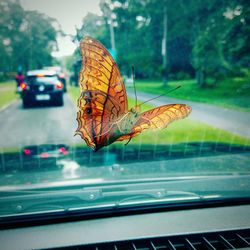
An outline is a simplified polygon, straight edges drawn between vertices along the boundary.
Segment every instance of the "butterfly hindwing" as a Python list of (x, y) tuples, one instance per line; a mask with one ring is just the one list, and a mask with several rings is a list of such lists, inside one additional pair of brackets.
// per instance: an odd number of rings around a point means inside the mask
[(187, 105), (183, 104), (168, 104), (170, 105), (165, 105), (151, 109), (140, 114), (139, 118), (133, 127), (130, 133), (122, 136), (117, 139), (117, 141), (121, 141), (126, 139), (130, 139), (136, 136), (146, 129), (161, 129), (166, 127), (172, 122), (179, 119), (182, 119), (188, 116), (191, 111), (191, 107)]
[(140, 118), (135, 125), (133, 129), (133, 130), (137, 131), (138, 130), (142, 130), (150, 128), (153, 129), (160, 129), (164, 128), (172, 122), (176, 120), (186, 118), (191, 111), (191, 109), (188, 105), (182, 104), (167, 104), (169, 105), (165, 105), (158, 107), (152, 109), (144, 112), (140, 115)]

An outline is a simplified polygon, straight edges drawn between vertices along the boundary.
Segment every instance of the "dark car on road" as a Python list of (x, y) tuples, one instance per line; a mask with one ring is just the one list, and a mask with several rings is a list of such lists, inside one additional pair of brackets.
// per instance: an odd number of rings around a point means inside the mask
[(28, 71), (26, 77), (25, 81), (22, 85), (22, 91), (21, 95), (23, 103), (23, 107), (28, 107), (36, 103), (52, 103), (58, 106), (63, 106), (63, 95), (64, 91), (63, 84), (60, 80), (56, 72), (47, 70), (35, 70), (31, 71)]

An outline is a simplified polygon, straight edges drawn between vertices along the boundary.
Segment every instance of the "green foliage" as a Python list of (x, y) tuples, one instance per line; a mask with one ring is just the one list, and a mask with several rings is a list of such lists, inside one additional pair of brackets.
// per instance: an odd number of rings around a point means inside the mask
[(167, 94), (168, 97), (172, 97), (180, 99), (208, 103), (231, 108), (244, 111), (250, 111), (250, 101), (249, 103), (250, 89), (249, 78), (236, 77), (234, 78), (228, 78), (224, 79), (219, 82), (217, 87), (212, 86), (208, 86), (205, 88), (200, 89), (197, 85), (195, 80), (170, 81), (167, 89), (162, 89), (162, 84), (160, 80), (138, 80), (136, 83), (136, 88), (140, 91), (147, 92), (152, 94), (159, 95), (181, 85), (181, 88), (177, 90)]
[(191, 120), (187, 118), (188, 119), (180, 120), (170, 124), (166, 129), (152, 131), (148, 130), (149, 131), (145, 131), (140, 135), (131, 140), (131, 144), (135, 144), (139, 143), (146, 144), (154, 144), (156, 145), (169, 143), (170, 144), (192, 142), (202, 141), (205, 142), (218, 142), (233, 144), (246, 145), (250, 145), (250, 140), (241, 136), (235, 135), (227, 131), (213, 127), (201, 122), (196, 122)]
[(71, 56), (66, 56), (61, 60), (64, 61), (66, 69), (66, 70), (70, 72), (72, 70), (72, 66), (74, 62), (74, 60), (75, 60), (73, 55), (69, 55)]
[(53, 25), (56, 21), (36, 11), (26, 11), (23, 9), (18, 1), (10, 1), (4, 0), (0, 2), (0, 41), (1, 39), (0, 48), (1, 59), (0, 64), (0, 71), (8, 72), (9, 71), (16, 71), (20, 65), (24, 71), (52, 64), (52, 58), (51, 52), (57, 48), (56, 38), (57, 32)]
[(87, 33), (103, 42), (107, 48), (111, 48), (110, 39), (110, 20), (112, 19), (113, 27), (115, 35), (116, 51), (118, 56), (117, 61), (124, 75), (131, 76), (131, 66), (135, 64), (136, 74), (136, 78), (158, 78), (162, 76), (163, 72), (162, 40), (163, 36), (163, 20), (164, 12), (166, 9), (168, 22), (167, 29), (167, 58), (168, 68), (167, 72), (170, 79), (180, 79), (180, 75), (184, 75), (184, 78), (191, 78), (196, 75), (200, 87), (204, 87), (208, 83), (208, 79), (212, 79), (215, 87), (220, 80), (229, 76), (244, 76), (249, 67), (250, 55), (249, 47), (250, 41), (249, 23), (250, 9), (248, 1), (244, 0), (221, 1), (211, 0), (192, 0), (162, 1), (152, 0), (148, 1), (142, 0), (135, 1), (119, 0), (105, 0), (101, 7), (103, 16), (89, 15), (84, 18), (83, 25), (80, 30), (79, 34), (83, 35)]
[(11, 81), (7, 82), (1, 82), (0, 85), (0, 109), (7, 105), (11, 102), (17, 98), (16, 89), (16, 83), (14, 81)]
[(192, 61), (196, 70), (201, 72), (204, 74), (202, 86), (206, 85), (206, 76), (213, 76), (215, 79), (214, 83), (216, 84), (218, 79), (225, 76), (227, 74), (232, 74), (239, 75), (241, 67), (245, 67), (246, 61), (244, 58), (250, 53), (247, 53), (241, 58), (235, 56), (243, 49), (246, 53), (249, 49), (247, 39), (249, 40), (249, 36), (247, 31), (249, 27), (246, 23), (246, 17), (245, 12), (250, 8), (246, 5), (242, 4), (238, 1), (233, 1), (229, 2), (225, 1), (216, 2), (210, 1), (210, 5), (205, 6), (208, 14), (205, 20), (198, 20), (199, 29), (193, 43), (192, 56)]

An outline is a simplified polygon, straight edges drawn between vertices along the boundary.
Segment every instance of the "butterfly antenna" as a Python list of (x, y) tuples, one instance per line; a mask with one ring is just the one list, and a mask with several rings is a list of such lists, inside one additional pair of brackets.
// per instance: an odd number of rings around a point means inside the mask
[(178, 86), (173, 89), (172, 89), (165, 93), (157, 96), (148, 100), (144, 102), (139, 104), (139, 106), (140, 106), (146, 103), (156, 99), (160, 97), (164, 96), (169, 93), (174, 91), (181, 87), (181, 85)]
[(137, 106), (137, 96), (135, 84), (135, 69), (133, 64), (132, 66), (132, 76), (134, 89), (135, 97), (135, 106)]

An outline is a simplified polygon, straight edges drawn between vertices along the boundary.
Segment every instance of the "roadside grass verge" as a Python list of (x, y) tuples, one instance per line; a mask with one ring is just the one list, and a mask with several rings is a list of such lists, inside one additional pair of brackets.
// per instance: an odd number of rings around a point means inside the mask
[(75, 105), (77, 104), (77, 99), (79, 98), (80, 94), (80, 92), (79, 87), (69, 86), (68, 88), (68, 92), (71, 98)]
[[(181, 88), (177, 90), (167, 94), (167, 96), (185, 100), (187, 100), (208, 103), (220, 106), (250, 112), (250, 104), (249, 100), (250, 96), (250, 78), (239, 78), (230, 78), (223, 80), (218, 83), (216, 87), (209, 86), (204, 88), (199, 88), (195, 80), (189, 80), (169, 81), (168, 86), (164, 89), (162, 85), (162, 81), (158, 80), (136, 80), (136, 89), (139, 91), (150, 93), (158, 95), (162, 94), (180, 85), (181, 85)], [(132, 85), (127, 88), (132, 88)]]
[(1, 82), (0, 85), (0, 109), (6, 105), (11, 102), (15, 99), (19, 97), (18, 96), (16, 92), (16, 86), (14, 81), (7, 81), (5, 82)]
[[(199, 141), (204, 142), (213, 142), (234, 144), (238, 144), (246, 146), (250, 146), (250, 139), (237, 135), (231, 133), (227, 131), (213, 127), (204, 123), (187, 118), (182, 120), (176, 121), (170, 124), (167, 129), (152, 131), (153, 130), (144, 131), (138, 136), (132, 139), (130, 143), (133, 144), (164, 144), (171, 144), (185, 142), (195, 142)], [(72, 87), (69, 89), (69, 93), (73, 100), (75, 104), (80, 94), (78, 87)], [(149, 104), (146, 104), (142, 106), (142, 111), (155, 107)], [(129, 107), (134, 106), (135, 102), (133, 98), (128, 98), (129, 103)], [(120, 144), (124, 144), (124, 142), (116, 142)]]

